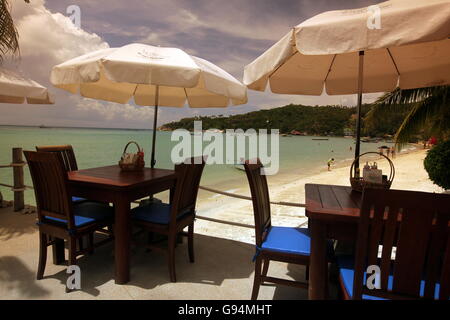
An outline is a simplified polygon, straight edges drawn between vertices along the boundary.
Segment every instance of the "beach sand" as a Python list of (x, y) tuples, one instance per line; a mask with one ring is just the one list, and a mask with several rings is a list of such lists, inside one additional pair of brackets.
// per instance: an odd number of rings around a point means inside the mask
[[(271, 201), (282, 201), (300, 203), (305, 203), (305, 194), (304, 184), (309, 183), (344, 185), (349, 186), (350, 163), (341, 163), (339, 168), (334, 167), (331, 171), (327, 171), (326, 165), (318, 169), (317, 174), (306, 176), (295, 176), (283, 174), (268, 177), (270, 196)], [(426, 156), (426, 150), (416, 150), (398, 154), (393, 161), (395, 168), (395, 176), (391, 189), (398, 189), (443, 193), (444, 190), (431, 182), (423, 166), (423, 161)], [(253, 210), (251, 201), (237, 199), (200, 190), (197, 208), (197, 215), (203, 216), (250, 225), (254, 225)], [(195, 226), (195, 232), (202, 234), (241, 241), (254, 244), (254, 229), (227, 225), (198, 219)], [(307, 224), (304, 208), (272, 205), (272, 224), (280, 226), (303, 226)], [(248, 196), (250, 192), (244, 171), (242, 177), (242, 186), (229, 190), (222, 190)], [(378, 166), (386, 175), (390, 172), (388, 162), (379, 156), (369, 162), (377, 161)], [(362, 159), (361, 168), (364, 164), (366, 159)], [(221, 189), (217, 186), (208, 186), (212, 188)]]

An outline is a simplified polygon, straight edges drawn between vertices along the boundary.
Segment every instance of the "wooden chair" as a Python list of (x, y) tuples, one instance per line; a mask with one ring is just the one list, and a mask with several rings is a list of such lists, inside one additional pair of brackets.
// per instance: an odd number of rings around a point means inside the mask
[[(93, 241), (87, 249), (77, 251), (76, 240), (86, 235), (92, 235), (94, 232), (112, 224), (112, 220), (114, 216), (113, 208), (105, 204), (94, 202), (86, 201), (78, 203), (72, 203), (68, 190), (66, 169), (64, 165), (62, 157), (60, 153), (56, 153), (24, 151), (30, 171), (34, 187), (37, 209), (40, 244), (39, 261), (37, 275), (38, 280), (43, 278), (46, 263), (47, 253), (47, 246), (54, 244), (57, 238), (67, 240), (69, 254), (68, 265), (75, 265), (77, 256), (83, 254), (92, 252), (94, 246)], [(101, 245), (107, 241), (101, 241), (96, 246)]]
[[(36, 151), (41, 152), (48, 152), (57, 153), (61, 154), (61, 158), (66, 172), (78, 170), (78, 167), (74, 151), (72, 145), (52, 145), (50, 146), (36, 146)], [(72, 202), (77, 203), (88, 200), (80, 197), (71, 196)], [(83, 242), (83, 238), (79, 238), (78, 243), (79, 241), (79, 247), (81, 251), (84, 246)], [(94, 234), (90, 234), (88, 237), (91, 246), (92, 244)], [(109, 231), (112, 231), (112, 227), (108, 227)]]
[(36, 146), (36, 151), (41, 152), (56, 152), (61, 154), (65, 170), (68, 172), (70, 171), (74, 171), (78, 170), (77, 162), (76, 159), (73, 148), (71, 145), (56, 145), (54, 146)]
[[(341, 257), (337, 259), (340, 270), (340, 285), (345, 299), (433, 299), (448, 300), (450, 295), (450, 195), (409, 191), (393, 190), (365, 189), (363, 195), (361, 214), (357, 238), (356, 258)], [(375, 265), (380, 268), (380, 289), (369, 289), (366, 285), (366, 274), (367, 266)]]
[[(296, 264), (305, 265), (307, 269), (306, 274), (306, 278), (308, 278), (308, 271), (310, 251), (310, 231), (306, 228), (278, 227), (271, 225), (271, 214), (269, 193), (266, 176), (262, 174), (263, 166), (259, 159), (251, 161), (246, 161), (244, 165), (250, 187), (252, 197), (255, 223), (256, 253), (255, 258), (255, 268), (254, 283), (252, 293), (252, 300), (256, 300), (259, 292), (260, 285), (266, 282), (303, 288), (308, 288), (308, 283), (277, 278), (267, 276), (270, 260)], [(332, 254), (332, 247), (331, 242), (328, 242), (330, 254)], [(264, 267), (261, 271), (263, 260), (264, 262)]]
[[(196, 158), (190, 158), (188, 164), (184, 163), (175, 165), (175, 171), (177, 175), (177, 179), (174, 194), (170, 204), (156, 202), (143, 206), (132, 209), (133, 223), (149, 232), (161, 234), (168, 236), (168, 248), (163, 248), (150, 244), (144, 244), (149, 248), (168, 252), (168, 262), (171, 282), (176, 282), (175, 263), (175, 250), (178, 234), (188, 237), (188, 249), (190, 262), (194, 263), (194, 245), (193, 241), (194, 222), (196, 213), (195, 209), (197, 196), (200, 182), (205, 163), (203, 158), (200, 157)], [(188, 232), (183, 232), (184, 227), (188, 227)]]
[[(36, 151), (41, 152), (53, 152), (60, 153), (62, 157), (63, 162), (66, 172), (78, 170), (78, 166), (73, 148), (71, 145), (56, 145), (54, 146), (36, 146)], [(78, 197), (72, 197), (72, 201), (76, 202), (81, 201), (85, 201), (86, 199)]]

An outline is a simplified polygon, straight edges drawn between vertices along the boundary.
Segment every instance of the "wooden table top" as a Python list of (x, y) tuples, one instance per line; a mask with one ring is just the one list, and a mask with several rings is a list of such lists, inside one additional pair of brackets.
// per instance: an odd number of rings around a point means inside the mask
[(317, 184), (306, 184), (305, 187), (306, 209), (306, 214), (309, 218), (318, 219), (329, 219), (347, 221), (357, 221), (360, 215), (360, 207), (362, 198), (362, 194), (359, 192), (353, 191), (350, 186), (325, 185)]
[(135, 171), (123, 172), (118, 165), (108, 166), (88, 169), (69, 172), (68, 175), (69, 182), (84, 183), (115, 187), (118, 188), (129, 188), (138, 186), (150, 182), (156, 183), (159, 181), (164, 181), (168, 179), (174, 179), (175, 174), (174, 170), (152, 168), (145, 168), (141, 171)]

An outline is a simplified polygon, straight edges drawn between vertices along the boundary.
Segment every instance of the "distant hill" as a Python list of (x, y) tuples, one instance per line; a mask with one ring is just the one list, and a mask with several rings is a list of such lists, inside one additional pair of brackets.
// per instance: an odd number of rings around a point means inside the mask
[[(160, 127), (161, 130), (172, 130), (183, 128), (192, 131), (194, 121), (201, 120), (203, 129), (242, 129), (246, 130), (250, 128), (259, 129), (279, 129), (281, 133), (290, 133), (295, 130), (308, 135), (327, 135), (342, 136), (345, 134), (352, 134), (355, 128), (356, 108), (352, 108), (339, 106), (313, 106), (295, 105), (292, 104), (281, 107), (262, 110), (236, 115), (225, 117), (221, 115), (217, 116), (203, 116), (189, 118), (185, 118), (179, 121), (167, 123)], [(402, 118), (399, 116), (382, 123), (381, 131), (376, 128), (371, 129), (364, 133), (370, 135), (378, 135), (393, 134), (398, 127)], [(372, 105), (363, 105), (362, 113), (363, 117)]]

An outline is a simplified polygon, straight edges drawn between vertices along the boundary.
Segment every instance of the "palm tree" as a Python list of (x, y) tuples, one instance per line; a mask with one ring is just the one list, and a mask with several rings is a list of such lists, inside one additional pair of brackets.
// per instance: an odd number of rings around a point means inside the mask
[[(8, 0), (0, 0), (0, 62), (2, 62), (5, 55), (9, 53), (18, 54), (19, 52), (18, 33), (10, 13)], [(26, 3), (29, 3), (29, 0), (25, 0)]]
[(373, 106), (364, 119), (367, 124), (374, 123), (377, 118), (388, 117), (394, 113), (399, 112), (403, 112), (408, 109), (407, 114), (397, 131), (394, 138), (398, 148), (411, 141), (414, 136), (421, 133), (424, 133), (429, 136), (434, 136), (442, 140), (450, 139), (450, 93), (449, 86), (436, 86), (423, 88), (402, 90), (398, 88), (392, 92), (387, 93), (378, 99)]

